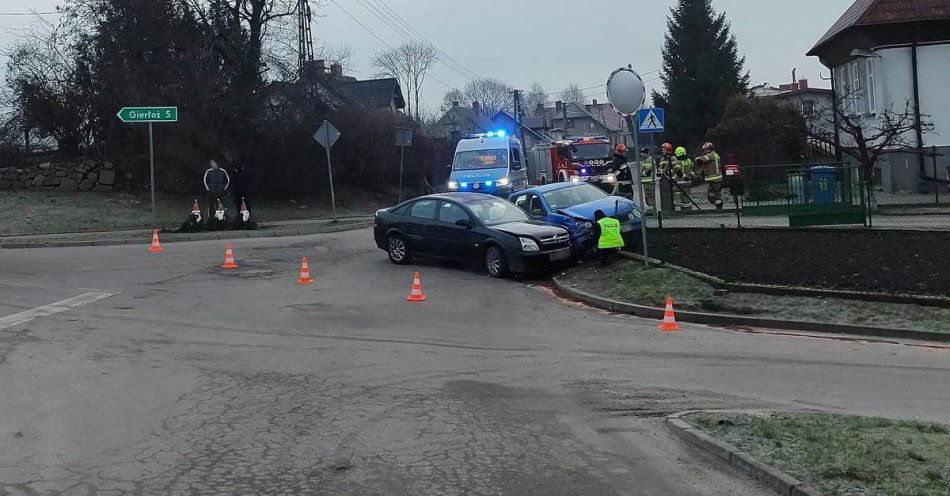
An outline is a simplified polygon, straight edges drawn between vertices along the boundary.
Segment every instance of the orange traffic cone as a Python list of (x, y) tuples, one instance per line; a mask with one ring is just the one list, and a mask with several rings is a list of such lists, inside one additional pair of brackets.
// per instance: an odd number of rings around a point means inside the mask
[(225, 261), (220, 267), (224, 269), (233, 269), (239, 267), (235, 262), (230, 243), (228, 242), (226, 245)]
[(164, 251), (160, 244), (158, 233), (158, 229), (154, 229), (152, 234), (151, 245), (148, 249), (149, 252), (154, 253), (160, 253)]
[(421, 285), (420, 276), (420, 272), (415, 272), (412, 285), (410, 294), (407, 298), (407, 301), (414, 302), (421, 302), (426, 300), (426, 297), (423, 293)]
[(659, 326), (660, 331), (678, 331), (679, 327), (676, 322), (673, 307), (673, 302), (672, 297), (666, 297), (666, 306), (663, 320)]
[(298, 284), (312, 284), (314, 281), (310, 274), (308, 262), (308, 257), (304, 256), (301, 261), (300, 275), (297, 281)]

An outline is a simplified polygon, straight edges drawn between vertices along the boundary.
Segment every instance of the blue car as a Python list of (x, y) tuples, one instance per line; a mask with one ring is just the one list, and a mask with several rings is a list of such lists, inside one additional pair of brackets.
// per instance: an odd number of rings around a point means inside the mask
[(601, 189), (586, 183), (559, 182), (526, 189), (510, 195), (509, 200), (530, 215), (534, 219), (564, 227), (570, 232), (577, 251), (582, 254), (596, 245), (593, 235), (594, 212), (601, 209), (607, 216), (616, 217), (621, 223), (621, 230), (628, 247), (637, 246), (642, 221), (635, 203), (629, 199), (604, 193)]

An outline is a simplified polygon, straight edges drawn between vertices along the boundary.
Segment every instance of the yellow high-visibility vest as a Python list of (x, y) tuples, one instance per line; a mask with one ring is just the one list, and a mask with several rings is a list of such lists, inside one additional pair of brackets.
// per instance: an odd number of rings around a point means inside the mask
[(621, 225), (618, 220), (610, 217), (606, 217), (597, 221), (601, 229), (601, 233), (598, 242), (598, 248), (603, 249), (620, 248), (624, 247), (624, 242), (621, 233)]

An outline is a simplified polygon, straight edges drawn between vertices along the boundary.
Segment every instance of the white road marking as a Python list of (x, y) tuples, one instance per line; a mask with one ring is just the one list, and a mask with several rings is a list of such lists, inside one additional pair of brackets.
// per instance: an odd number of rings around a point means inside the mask
[(0, 318), (0, 331), (32, 320), (36, 318), (55, 314), (67, 311), (71, 309), (83, 306), (108, 297), (114, 296), (114, 293), (104, 292), (87, 292), (80, 295), (42, 306)]

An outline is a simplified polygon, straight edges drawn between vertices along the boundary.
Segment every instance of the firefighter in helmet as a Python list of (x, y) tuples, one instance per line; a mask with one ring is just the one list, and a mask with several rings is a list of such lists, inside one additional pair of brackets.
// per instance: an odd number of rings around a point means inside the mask
[(680, 146), (676, 148), (674, 154), (679, 163), (679, 168), (682, 175), (680, 178), (684, 180), (691, 180), (694, 174), (693, 167), (693, 162), (690, 158), (689, 160), (687, 151), (685, 147)]
[(680, 205), (680, 210), (691, 210), (691, 204), (689, 198), (691, 197), (690, 190), (695, 175), (694, 170), (693, 162), (689, 157), (685, 147), (680, 146), (675, 149), (674, 156), (678, 163), (678, 173), (675, 178), (679, 187), (674, 192), (675, 202)]
[(617, 182), (614, 192), (614, 194), (626, 197), (632, 197), (633, 193), (633, 175), (628, 164), (628, 160), (626, 156), (626, 146), (623, 144), (616, 145), (614, 154), (612, 159), (611, 170), (615, 171)]
[(656, 177), (654, 163), (650, 153), (650, 149), (645, 147), (640, 150), (641, 181), (644, 192), (644, 199), (645, 201), (644, 210), (650, 210), (654, 209), (655, 201), (655, 189)]
[(714, 205), (716, 209), (722, 209), (723, 205), (722, 194), (721, 194), (723, 178), (721, 168), (721, 161), (720, 157), (716, 151), (713, 143), (707, 141), (702, 148), (705, 154), (695, 159), (695, 163), (701, 168), (704, 180), (708, 184), (707, 197), (710, 203)]
[(662, 156), (659, 161), (659, 173), (667, 177), (672, 178), (678, 174), (679, 166), (679, 162), (675, 158), (673, 154), (673, 144), (666, 142), (661, 145)]

